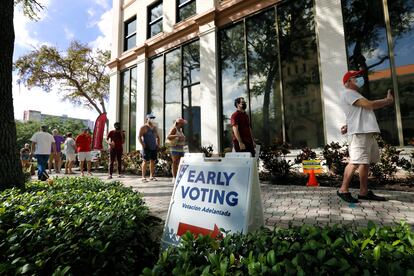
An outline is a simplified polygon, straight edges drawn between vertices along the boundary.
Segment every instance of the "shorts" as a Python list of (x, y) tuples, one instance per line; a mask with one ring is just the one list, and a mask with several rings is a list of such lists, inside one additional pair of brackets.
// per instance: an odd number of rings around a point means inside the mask
[(143, 159), (146, 161), (152, 160), (156, 160), (157, 158), (157, 150), (145, 149), (141, 151)]
[(66, 154), (66, 157), (67, 161), (75, 161), (76, 157), (76, 154)]
[(379, 148), (377, 142), (372, 133), (366, 134), (351, 134), (348, 138), (350, 161), (351, 164), (367, 164), (376, 163), (380, 160)]
[(184, 155), (184, 147), (182, 146), (171, 146), (170, 148), (171, 154), (172, 156), (183, 157)]
[(90, 152), (79, 152), (78, 155), (78, 160), (81, 161), (91, 161), (92, 157)]

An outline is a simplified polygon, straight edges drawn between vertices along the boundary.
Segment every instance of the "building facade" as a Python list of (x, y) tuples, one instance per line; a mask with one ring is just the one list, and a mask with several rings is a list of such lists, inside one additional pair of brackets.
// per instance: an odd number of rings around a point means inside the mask
[(175, 118), (184, 117), (188, 122), (185, 129), (191, 151), (197, 151), (202, 146), (213, 145), (215, 152), (221, 152), (231, 146), (231, 133), (230, 116), (235, 111), (234, 99), (241, 96), (246, 98), (254, 136), (259, 143), (267, 145), (278, 142), (287, 142), (295, 148), (307, 147), (318, 148), (333, 141), (345, 141), (339, 130), (345, 121), (338, 95), (343, 90), (342, 77), (347, 70), (367, 69), (363, 94), (369, 99), (384, 98), (389, 87), (394, 90), (396, 105), (376, 111), (383, 138), (394, 145), (402, 147), (412, 145), (414, 133), (414, 2), (410, 0), (245, 0), (114, 0), (112, 58), (108, 65), (111, 71), (109, 122), (120, 121), (127, 132), (127, 149), (131, 151), (138, 148), (137, 131), (144, 122), (145, 114), (152, 112), (157, 116), (156, 122), (163, 142)]
[(23, 116), (23, 122), (33, 121), (38, 122), (42, 122), (47, 118), (54, 118), (58, 119), (62, 121), (71, 120), (76, 120), (81, 121), (84, 125), (84, 126), (89, 128), (93, 130), (94, 128), (94, 122), (90, 120), (86, 119), (82, 119), (69, 117), (66, 115), (58, 116), (54, 115), (44, 114), (39, 111), (33, 110), (25, 110)]

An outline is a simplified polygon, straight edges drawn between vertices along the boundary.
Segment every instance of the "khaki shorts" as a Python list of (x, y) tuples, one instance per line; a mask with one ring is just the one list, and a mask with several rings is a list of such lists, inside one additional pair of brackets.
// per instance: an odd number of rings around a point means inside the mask
[(350, 161), (351, 164), (364, 164), (377, 163), (380, 158), (379, 152), (379, 148), (376, 140), (373, 134), (369, 133), (370, 134), (351, 134), (348, 138)]
[(90, 152), (79, 152), (78, 155), (78, 160), (81, 161), (91, 161), (92, 157)]
[(75, 161), (76, 157), (76, 154), (66, 154), (66, 159), (69, 161)]

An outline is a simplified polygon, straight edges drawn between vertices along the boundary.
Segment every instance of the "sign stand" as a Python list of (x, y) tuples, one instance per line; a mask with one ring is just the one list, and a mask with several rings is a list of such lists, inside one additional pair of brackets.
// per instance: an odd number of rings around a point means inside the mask
[(170, 245), (178, 245), (182, 235), (188, 231), (196, 235), (210, 235), (214, 238), (220, 234), (220, 228), (233, 233), (245, 233), (254, 231), (264, 225), (263, 212), (256, 158), (252, 158), (250, 153), (227, 153), (225, 158), (205, 158), (202, 153), (186, 153), (181, 160), (172, 195), (161, 242), (163, 249)]

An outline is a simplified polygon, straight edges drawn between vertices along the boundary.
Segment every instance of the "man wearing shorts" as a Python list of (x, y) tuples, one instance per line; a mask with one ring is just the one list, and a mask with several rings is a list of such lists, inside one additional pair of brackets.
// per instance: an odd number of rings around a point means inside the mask
[[(346, 118), (346, 125), (341, 128), (342, 134), (348, 133), (348, 139), (350, 160), (345, 169), (342, 186), (336, 194), (343, 200), (350, 203), (356, 203), (360, 200), (370, 200), (385, 201), (384, 197), (377, 196), (373, 192), (368, 190), (368, 176), (370, 163), (375, 163), (379, 161), (379, 149), (376, 141), (374, 135), (380, 133), (374, 110), (390, 105), (395, 101), (391, 91), (389, 89), (386, 98), (372, 101), (365, 98), (358, 91), (364, 84), (363, 71), (349, 71), (343, 77), (343, 82), (345, 89), (341, 94), (340, 98), (343, 106)], [(360, 189), (358, 199), (354, 198), (349, 191), (349, 185), (352, 179), (355, 170), (358, 170), (360, 182)]]
[(142, 155), (143, 159), (142, 170), (142, 182), (147, 182), (146, 175), (146, 171), (148, 162), (150, 162), (150, 180), (157, 181), (154, 175), (155, 171), (155, 162), (157, 159), (157, 150), (159, 143), (159, 138), (156, 126), (155, 127), (154, 122), (155, 116), (151, 113), (146, 116), (146, 123), (140, 128), (139, 135), (139, 141), (142, 146)]
[(84, 166), (85, 160), (87, 163), (87, 169), (88, 175), (92, 175), (91, 170), (91, 137), (89, 133), (89, 128), (84, 128), (82, 133), (76, 137), (75, 141), (76, 141), (77, 150), (78, 154), (78, 160), (80, 161), (80, 165), (81, 175), (84, 176)]

